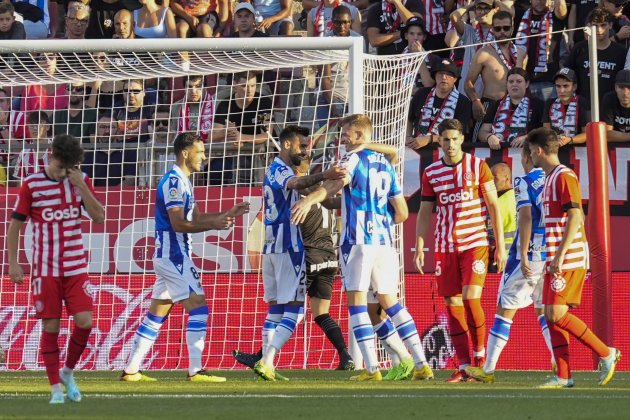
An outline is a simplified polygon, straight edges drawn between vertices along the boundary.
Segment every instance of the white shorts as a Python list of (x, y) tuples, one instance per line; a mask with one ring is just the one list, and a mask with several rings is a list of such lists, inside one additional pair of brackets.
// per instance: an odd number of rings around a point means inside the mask
[(280, 254), (263, 254), (263, 271), (264, 301), (267, 302), (275, 301), (279, 304), (284, 304), (295, 301), (302, 302), (305, 300), (306, 290), (306, 272), (303, 252), (297, 252), (290, 251)]
[(544, 261), (530, 261), (529, 264), (534, 273), (533, 277), (527, 278), (522, 274), (520, 261), (507, 265), (502, 277), (499, 288), (497, 301), (500, 306), (505, 309), (519, 309), (524, 308), (534, 303), (534, 308), (543, 308), (542, 299), (542, 295), (544, 279)]
[(399, 257), (395, 249), (391, 246), (379, 245), (343, 245), (340, 250), (341, 255), (340, 260), (341, 274), (344, 290), (349, 291), (356, 291), (367, 292), (371, 288), (375, 293), (382, 294), (397, 294), (399, 282)]
[(190, 258), (184, 257), (181, 270), (172, 262), (168, 259), (162, 258), (153, 260), (156, 279), (153, 289), (152, 299), (158, 299), (171, 300), (174, 302), (178, 302), (189, 297), (192, 292), (202, 296), (205, 295), (201, 284), (200, 277)]

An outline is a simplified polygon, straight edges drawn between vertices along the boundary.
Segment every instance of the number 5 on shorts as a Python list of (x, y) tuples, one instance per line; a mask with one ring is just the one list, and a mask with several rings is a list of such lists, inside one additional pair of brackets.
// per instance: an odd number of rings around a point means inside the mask
[(441, 276), (442, 269), (441, 265), (442, 261), (436, 261), (435, 272), (435, 276), (437, 277)]

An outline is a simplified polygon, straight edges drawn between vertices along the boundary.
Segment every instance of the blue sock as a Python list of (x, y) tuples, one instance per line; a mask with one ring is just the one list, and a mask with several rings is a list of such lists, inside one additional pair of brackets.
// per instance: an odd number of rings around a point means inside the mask
[(493, 373), (495, 369), (502, 351), (509, 339), (511, 324), (512, 326), (513, 321), (507, 318), (502, 317), (499, 315), (495, 315), (494, 323), (489, 333), (487, 351), (487, 358), (484, 367), (484, 371), (487, 373)]

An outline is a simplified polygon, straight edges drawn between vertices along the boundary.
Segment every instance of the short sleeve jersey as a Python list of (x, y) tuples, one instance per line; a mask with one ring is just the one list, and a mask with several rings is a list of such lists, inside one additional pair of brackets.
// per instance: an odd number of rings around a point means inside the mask
[(296, 176), (293, 170), (277, 156), (267, 170), (264, 180), (263, 189), (265, 233), (264, 254), (272, 254), (283, 253), (289, 250), (300, 252), (304, 250), (304, 246), (299, 228), (290, 222), (290, 209), (299, 198), (297, 191), (288, 188), (288, 182)]
[(608, 125), (613, 127), (613, 130), (623, 133), (630, 133), (630, 108), (626, 108), (621, 105), (615, 91), (606, 94), (603, 99), (600, 108), (602, 111), (602, 121)]
[[(575, 173), (567, 167), (560, 164), (548, 175), (545, 181), (543, 196), (546, 244), (546, 261), (548, 266), (555, 256), (565, 231), (569, 210), (576, 208), (582, 211), (582, 199), (579, 181)], [(565, 256), (562, 266), (563, 271), (588, 268), (588, 246), (583, 222), (582, 222)]]
[[(527, 257), (529, 261), (545, 261), (545, 234), (543, 214), (542, 212), (543, 206), (542, 200), (545, 177), (543, 170), (539, 168), (535, 168), (523, 177), (516, 177), (514, 182), (517, 216), (520, 209), (528, 207), (531, 208), (532, 222), (532, 228), (529, 240), (528, 253)], [(508, 256), (509, 260), (517, 260), (519, 261), (523, 258), (520, 252), (519, 241), (528, 239), (520, 239), (520, 231), (517, 229), (516, 235)]]
[(191, 234), (180, 232), (174, 230), (169, 217), (168, 210), (175, 208), (182, 208), (186, 220), (191, 221), (196, 203), (194, 198), (192, 186), (189, 180), (178, 165), (174, 165), (172, 169), (163, 176), (157, 188), (155, 207), (155, 250), (154, 259), (169, 259), (179, 270), (183, 265), (184, 257), (190, 258), (192, 241)]
[[(70, 183), (68, 178), (58, 181), (49, 178), (44, 170), (26, 178), (22, 183), (12, 218), (23, 221), (30, 219), (33, 231), (32, 268), (32, 277), (67, 277), (85, 273), (87, 269), (87, 261), (82, 239), (81, 226), (81, 213), (82, 197), (80, 191)], [(84, 180), (90, 190), (94, 192), (91, 180), (83, 173)]]
[(393, 242), (393, 220), (389, 200), (403, 194), (393, 167), (383, 154), (368, 150), (362, 150), (356, 153), (347, 153), (339, 163), (349, 172), (347, 176), (349, 181), (343, 189), (342, 200), (342, 226), (341, 245), (355, 245), (359, 244), (374, 245), (386, 245), (391, 246)]
[(489, 167), (484, 161), (465, 152), (462, 159), (459, 163), (451, 166), (446, 164), (442, 159), (428, 166), (422, 176), (421, 200), (437, 202), (437, 222), (435, 232), (435, 251), (440, 253), (453, 252), (458, 252), (478, 247), (488, 247), (486, 224), (487, 211), (483, 195), (491, 191), (496, 191), (493, 177)]

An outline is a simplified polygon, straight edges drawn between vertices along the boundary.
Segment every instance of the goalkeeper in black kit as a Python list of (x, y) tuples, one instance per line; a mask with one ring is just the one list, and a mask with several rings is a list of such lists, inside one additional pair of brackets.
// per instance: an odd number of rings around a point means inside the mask
[[(310, 299), (310, 307), (315, 321), (338, 352), (340, 361), (337, 370), (354, 370), (354, 363), (350, 355), (341, 329), (336, 321), (329, 315), (329, 310), (332, 293), (333, 282), (338, 272), (338, 261), (333, 240), (333, 229), (335, 225), (334, 213), (327, 209), (340, 207), (340, 197), (329, 199), (323, 203), (326, 207), (321, 205), (313, 206), (300, 227), (304, 246), (307, 276), (307, 292)], [(233, 350), (233, 356), (240, 363), (253, 369), (256, 362), (262, 358), (262, 349), (253, 354)], [(293, 168), (298, 176), (307, 175), (310, 167), (310, 159), (305, 159), (300, 166)]]

